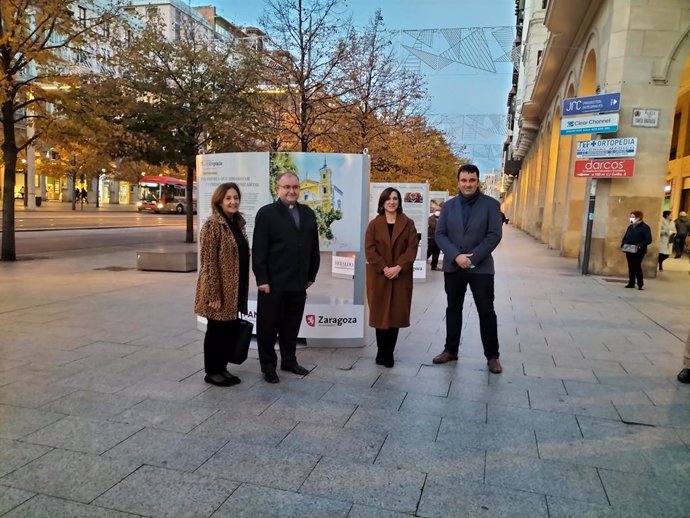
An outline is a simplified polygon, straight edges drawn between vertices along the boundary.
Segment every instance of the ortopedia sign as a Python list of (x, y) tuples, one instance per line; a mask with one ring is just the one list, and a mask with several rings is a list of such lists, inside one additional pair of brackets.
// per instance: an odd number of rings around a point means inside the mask
[(597, 140), (581, 141), (577, 143), (576, 156), (579, 159), (592, 158), (632, 157), (636, 156), (637, 140), (636, 136), (626, 138), (602, 139)]
[(602, 115), (594, 115), (582, 117), (570, 118), (561, 118), (561, 135), (585, 134), (602, 133), (610, 133), (618, 131), (619, 113), (613, 113)]
[(605, 178), (622, 178), (633, 177), (635, 159), (604, 159), (600, 160), (575, 160), (574, 175), (576, 177)]

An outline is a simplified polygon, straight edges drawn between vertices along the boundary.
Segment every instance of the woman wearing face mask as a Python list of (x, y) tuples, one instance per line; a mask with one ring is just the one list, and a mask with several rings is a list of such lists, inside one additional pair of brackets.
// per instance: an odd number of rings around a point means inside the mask
[(249, 247), (245, 231), (245, 220), (239, 211), (241, 196), (239, 188), (236, 183), (224, 183), (217, 187), (211, 198), (212, 213), (201, 229), (199, 248), (200, 252), (200, 266), (194, 307), (195, 313), (208, 319), (207, 329), (204, 341), (204, 350), (205, 382), (219, 386), (230, 386), (240, 383), (240, 379), (227, 371), (228, 348), (236, 332), (238, 312), (247, 314), (247, 306), (249, 279)]
[(649, 226), (643, 222), (643, 213), (640, 211), (633, 211), (630, 215), (630, 224), (625, 233), (621, 242), (621, 249), (625, 252), (628, 266), (629, 281), (625, 288), (635, 288), (635, 281), (639, 290), (643, 290), (644, 285), (642, 267), (642, 260), (647, 251), (647, 247), (652, 241), (651, 230)]

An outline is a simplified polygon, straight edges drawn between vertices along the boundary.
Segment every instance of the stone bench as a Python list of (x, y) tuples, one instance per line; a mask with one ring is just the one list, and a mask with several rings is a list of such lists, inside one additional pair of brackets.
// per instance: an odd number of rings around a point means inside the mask
[(196, 249), (161, 249), (142, 251), (137, 251), (137, 269), (147, 271), (189, 272), (197, 270), (197, 254)]

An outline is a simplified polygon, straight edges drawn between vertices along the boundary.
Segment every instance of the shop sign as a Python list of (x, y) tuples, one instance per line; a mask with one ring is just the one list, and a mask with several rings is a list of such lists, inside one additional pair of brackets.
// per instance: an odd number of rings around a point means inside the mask
[(613, 113), (602, 115), (594, 115), (582, 117), (570, 118), (562, 118), (560, 135), (588, 134), (599, 133), (612, 133), (618, 131), (619, 113)]
[(629, 137), (625, 138), (619, 138), (582, 141), (578, 142), (576, 152), (577, 159), (596, 158), (633, 157), (636, 155), (637, 141), (637, 137)]
[(628, 178), (633, 176), (635, 159), (622, 159), (583, 160), (575, 160), (574, 175), (576, 177), (603, 178)]

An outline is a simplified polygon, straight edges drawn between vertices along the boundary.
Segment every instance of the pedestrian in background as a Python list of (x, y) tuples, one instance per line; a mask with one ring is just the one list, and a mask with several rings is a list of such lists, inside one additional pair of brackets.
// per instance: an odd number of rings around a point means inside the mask
[(296, 357), (296, 343), (307, 297), (306, 291), (314, 283), (320, 264), (319, 239), (316, 218), (311, 208), (298, 202), (300, 186), (299, 178), (293, 171), (285, 171), (276, 180), (278, 200), (259, 209), (256, 216), (252, 247), (253, 269), (258, 288), (257, 313), (257, 340), (261, 370), (267, 383), (279, 383), (279, 378), (276, 372), (277, 360), (275, 345), (277, 337), (281, 356), (281, 370), (304, 376), (310, 371), (298, 364)]
[(670, 219), (671, 211), (665, 210), (662, 214), (662, 218), (660, 231), (660, 235), (658, 247), (658, 266), (660, 271), (663, 271), (663, 262), (670, 256), (676, 232), (674, 222)]
[(213, 385), (228, 386), (238, 384), (241, 380), (227, 371), (228, 349), (234, 342), (233, 337), (237, 334), (238, 312), (247, 313), (248, 288), (249, 284), (249, 246), (245, 230), (245, 219), (239, 211), (241, 198), (241, 193), (237, 184), (231, 182), (222, 184), (216, 188), (211, 198), (211, 215), (202, 226), (199, 245), (200, 255), (200, 266), (195, 299), (195, 313), (207, 318), (207, 328), (204, 343), (204, 353), (205, 381)]
[(690, 331), (686, 340), (684, 352), (684, 367), (677, 376), (678, 381), (686, 384), (690, 383)]
[(640, 211), (632, 211), (629, 218), (630, 223), (621, 241), (621, 250), (625, 252), (628, 268), (629, 281), (625, 288), (634, 288), (637, 281), (638, 290), (643, 290), (644, 283), (642, 267), (642, 261), (647, 251), (647, 247), (652, 241), (651, 229), (643, 220), (643, 213)]
[(443, 203), (441, 203), (428, 218), (428, 231), (427, 254), (427, 259), (431, 258), (431, 270), (438, 270), (438, 262), (440, 253), (440, 249), (437, 244), (435, 238), (435, 232), (441, 209)]
[(494, 277), (495, 273), (492, 253), (502, 239), (502, 220), (499, 202), (479, 191), (479, 169), (473, 164), (463, 164), (458, 171), (458, 183), (459, 195), (444, 203), (436, 230), (436, 240), (444, 255), (443, 265), (445, 290), (447, 295), (446, 324), (446, 339), (443, 352), (433, 358), (433, 363), (441, 364), (457, 360), (462, 328), (462, 314), (465, 295), (469, 284), (478, 312), (482, 344), (490, 373), (502, 373), (502, 367), (499, 360), (499, 345), (497, 333), (497, 320), (494, 308)]
[(680, 258), (685, 248), (686, 240), (690, 232), (690, 222), (685, 211), (681, 211), (678, 218), (675, 220), (676, 236), (674, 241), (675, 253), (675, 258)]
[(369, 325), (375, 329), (378, 352), (376, 356), (376, 364), (390, 368), (394, 366), (394, 352), (400, 328), (410, 327), (410, 313), (413, 285), (413, 267), (418, 248), (418, 237), (414, 222), (403, 213), (400, 193), (397, 189), (390, 187), (383, 190), (378, 201), (378, 215), (369, 222), (365, 233), (366, 285), (369, 308)]

